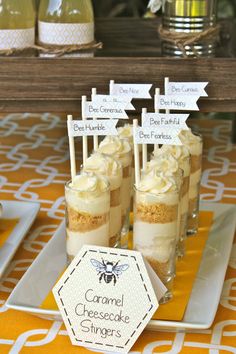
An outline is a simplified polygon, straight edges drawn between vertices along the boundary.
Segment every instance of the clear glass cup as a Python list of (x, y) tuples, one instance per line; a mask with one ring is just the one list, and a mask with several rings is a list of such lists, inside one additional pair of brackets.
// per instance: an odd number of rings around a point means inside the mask
[(181, 193), (180, 204), (180, 228), (179, 239), (177, 245), (176, 254), (177, 252), (177, 257), (180, 258), (184, 257), (186, 251), (186, 247), (185, 243), (187, 236), (188, 217), (189, 197), (190, 172), (190, 156), (180, 163), (180, 164), (183, 171), (183, 181)]
[(173, 282), (175, 273), (176, 251), (176, 244), (178, 236), (178, 224), (179, 192), (175, 191), (167, 193), (157, 194), (141, 191), (135, 187), (134, 198), (134, 214), (133, 241), (134, 249), (141, 252), (161, 280), (167, 288), (168, 290), (159, 303), (163, 303), (168, 302), (172, 297)]
[(120, 244), (121, 248), (128, 248), (128, 239), (130, 223), (130, 207), (131, 199), (132, 177), (132, 156), (131, 152), (120, 156), (120, 160), (122, 164), (123, 168), (123, 177), (121, 187), (121, 195), (122, 217), (122, 224), (121, 235)]
[(121, 139), (115, 136), (115, 137), (107, 137), (101, 142), (97, 151), (104, 154), (111, 156), (119, 161), (122, 165), (122, 170), (123, 174), (121, 186), (121, 197), (122, 219), (122, 225), (119, 246), (122, 248), (128, 248), (128, 239), (130, 220), (129, 216), (130, 212), (131, 192), (132, 168), (132, 147), (127, 139)]
[(108, 180), (102, 177), (99, 177), (104, 179), (105, 186), (104, 190), (96, 193), (92, 190), (80, 190), (79, 187), (73, 187), (71, 181), (67, 182), (65, 186), (66, 223), (66, 244), (68, 260), (70, 263), (77, 254), (83, 245), (89, 244), (90, 245), (109, 247), (109, 232), (110, 200), (110, 186)]
[[(120, 243), (122, 224), (122, 217), (121, 194), (121, 187), (123, 176), (123, 171), (121, 162), (111, 156), (107, 155), (101, 153), (93, 152), (90, 156), (86, 161), (84, 166), (81, 166), (81, 170), (87, 172), (92, 172), (98, 175), (102, 175), (108, 179), (110, 186), (110, 229), (109, 233), (110, 237), (109, 244), (110, 247), (118, 247)], [(113, 164), (114, 161), (115, 167)]]
[(191, 158), (190, 156), (191, 166), (190, 176), (189, 193), (189, 202), (188, 212), (187, 235), (189, 236), (194, 235), (198, 232), (199, 212), (200, 188), (201, 177), (202, 165), (203, 141), (201, 135), (194, 132), (194, 136), (195, 135), (199, 137), (199, 142), (194, 144), (194, 146), (190, 152)]

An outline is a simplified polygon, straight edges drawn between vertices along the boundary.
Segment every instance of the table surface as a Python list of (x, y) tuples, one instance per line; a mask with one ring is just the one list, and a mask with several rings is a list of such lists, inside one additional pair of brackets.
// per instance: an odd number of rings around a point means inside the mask
[[(25, 353), (90, 353), (85, 349), (71, 346), (67, 333), (62, 322), (50, 322), (24, 313), (6, 309), (5, 302), (7, 298), (20, 278), (51, 237), (64, 217), (64, 208), (63, 204), (64, 184), (69, 177), (69, 166), (65, 119), (53, 114), (34, 115), (30, 114), (10, 114), (0, 119), (0, 199), (7, 200), (37, 201), (41, 203), (41, 210), (33, 226), (15, 256), (4, 276), (0, 281), (0, 353)], [(213, 326), (208, 330), (202, 330), (197, 333), (178, 333), (145, 331), (132, 349), (133, 354), (143, 353), (148, 354), (154, 353), (217, 354), (236, 353), (236, 242), (233, 247), (222, 295), (216, 317)], [(226, 120), (199, 120), (193, 122), (194, 126), (204, 134), (204, 151), (201, 199), (213, 202), (236, 203), (236, 181), (235, 176), (236, 166), (235, 147), (230, 143), (231, 122)], [(81, 157), (81, 144), (77, 156)]]

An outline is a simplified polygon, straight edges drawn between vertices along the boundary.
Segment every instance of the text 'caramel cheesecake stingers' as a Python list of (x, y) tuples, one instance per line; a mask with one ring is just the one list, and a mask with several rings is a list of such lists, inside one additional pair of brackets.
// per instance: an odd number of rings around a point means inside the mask
[(70, 259), (73, 259), (79, 251), (83, 245), (88, 244), (109, 247), (109, 225), (110, 203), (110, 189), (108, 180), (105, 177), (96, 175), (92, 173), (85, 173), (85, 172), (75, 177), (73, 182), (67, 182), (65, 189), (66, 211), (66, 223), (67, 245), (67, 253)]
[(109, 244), (111, 248), (117, 245), (119, 241), (122, 223), (121, 200), (122, 169), (121, 163), (117, 160), (110, 156), (95, 152), (86, 160), (83, 167), (83, 171), (90, 172), (107, 177), (110, 184), (110, 228), (109, 235), (110, 239)]

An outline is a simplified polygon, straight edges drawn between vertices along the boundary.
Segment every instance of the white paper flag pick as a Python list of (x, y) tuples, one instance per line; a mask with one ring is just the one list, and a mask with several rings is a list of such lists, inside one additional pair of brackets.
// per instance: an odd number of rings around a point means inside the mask
[(208, 82), (169, 82), (167, 86), (167, 90), (166, 94), (169, 95), (187, 95), (203, 96), (208, 96), (205, 90), (205, 88), (208, 84)]
[(159, 95), (155, 100), (155, 108), (158, 109), (163, 110), (161, 109), (168, 110), (188, 110), (197, 111), (200, 109), (199, 108), (196, 103), (199, 98), (199, 96), (190, 96), (184, 95), (186, 96), (176, 95)]
[(132, 102), (132, 97), (125, 96), (109, 95), (102, 95), (98, 94), (93, 98), (92, 102), (100, 103), (100, 104), (105, 102), (116, 103), (116, 102), (121, 103), (125, 103), (126, 105), (125, 109), (128, 110), (135, 110), (135, 107), (132, 105), (131, 100)]
[(168, 128), (170, 129), (164, 128), (157, 128), (159, 129), (151, 128), (137, 127), (134, 131), (134, 142), (137, 144), (156, 144), (177, 145), (182, 145), (181, 141), (178, 137), (179, 130)]
[(116, 126), (118, 122), (117, 120), (104, 120), (100, 119), (102, 120), (85, 120), (87, 121), (77, 120), (69, 121), (68, 124), (68, 132), (70, 137), (83, 136), (94, 136), (113, 135), (117, 135), (118, 133), (116, 129)]
[(160, 127), (171, 128), (169, 129), (175, 128), (181, 130), (187, 130), (189, 129), (185, 123), (187, 119), (189, 116), (189, 114), (172, 114), (150, 113), (146, 113), (142, 115), (142, 126), (145, 127), (155, 128), (156, 127)]
[(125, 96), (129, 96), (133, 98), (146, 99), (150, 99), (152, 98), (149, 92), (152, 86), (152, 84), (120, 84), (112, 83), (112, 85), (110, 85), (110, 94), (112, 95)]
[(95, 102), (86, 102), (85, 107), (85, 114), (86, 118), (93, 118), (93, 117), (97, 118), (101, 118), (122, 119), (128, 119), (128, 115), (125, 111), (126, 107), (126, 102), (121, 103), (115, 102), (101, 102), (103, 103)]

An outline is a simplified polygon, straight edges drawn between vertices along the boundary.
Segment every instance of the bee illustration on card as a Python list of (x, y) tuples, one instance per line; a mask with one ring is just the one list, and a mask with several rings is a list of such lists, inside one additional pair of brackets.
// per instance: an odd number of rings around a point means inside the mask
[(106, 261), (105, 262), (102, 258), (102, 262), (97, 261), (99, 260), (91, 259), (91, 263), (98, 273), (99, 277), (99, 282), (101, 283), (103, 279), (105, 283), (108, 284), (112, 282), (112, 280), (114, 285), (115, 285), (120, 275), (129, 268), (129, 264), (123, 264), (119, 265), (120, 260), (115, 263), (116, 262)]

